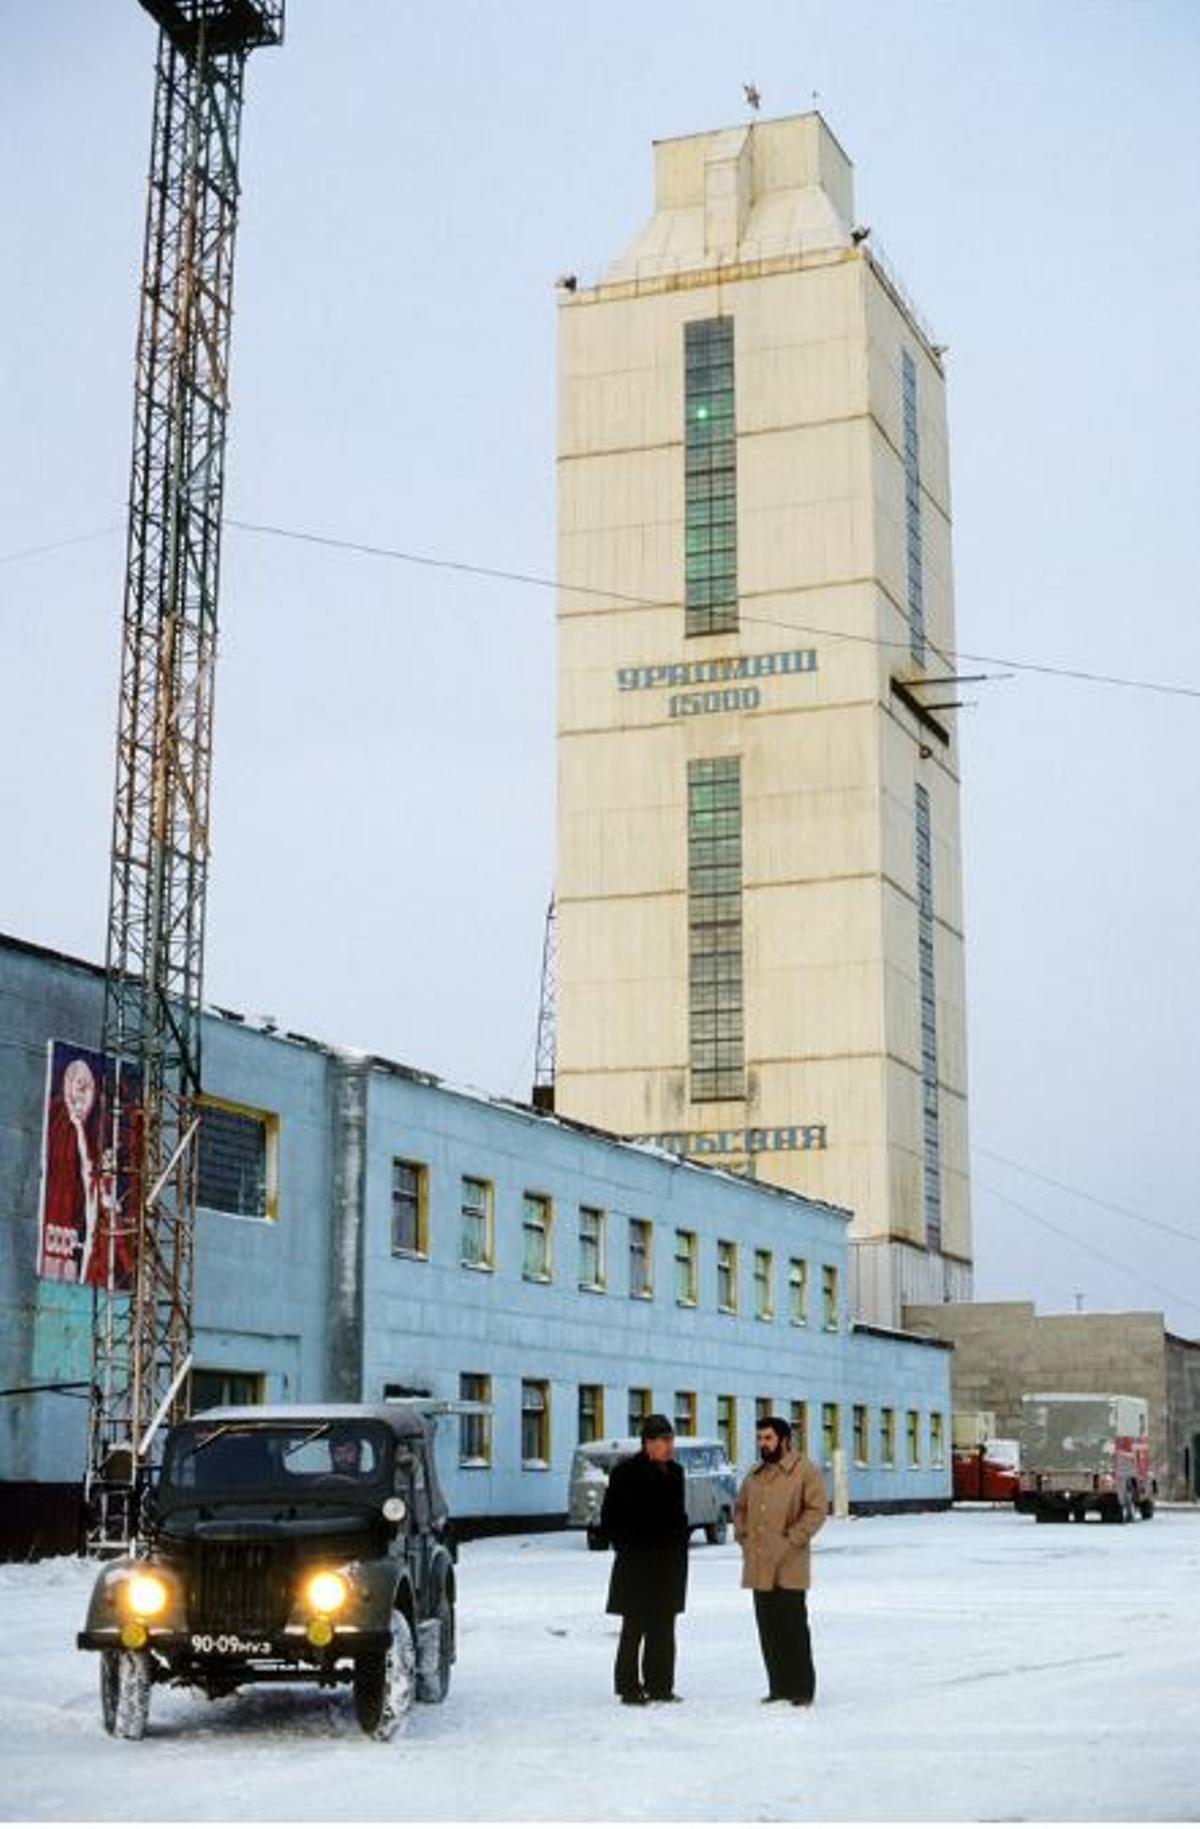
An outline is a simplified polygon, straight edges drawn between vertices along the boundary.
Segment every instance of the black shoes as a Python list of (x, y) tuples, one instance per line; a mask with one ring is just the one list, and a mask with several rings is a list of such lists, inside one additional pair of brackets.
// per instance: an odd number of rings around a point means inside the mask
[(674, 1692), (663, 1694), (649, 1692), (645, 1698), (648, 1702), (657, 1704), (674, 1703), (679, 1703), (683, 1701), (682, 1697)]
[(629, 1706), (646, 1706), (649, 1699), (645, 1693), (639, 1690), (632, 1692), (620, 1694), (618, 1698), (622, 1705)]

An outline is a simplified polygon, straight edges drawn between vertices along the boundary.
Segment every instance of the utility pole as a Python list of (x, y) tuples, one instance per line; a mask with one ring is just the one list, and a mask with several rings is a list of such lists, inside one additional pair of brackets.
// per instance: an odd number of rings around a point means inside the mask
[(125, 1547), (135, 1533), (137, 1480), (161, 1424), (183, 1410), (191, 1361), (197, 1136), (213, 699), (234, 251), (239, 196), (238, 157), (245, 63), (250, 50), (282, 41), (284, 0), (140, 0), (159, 32), (138, 339), (102, 1044), (108, 1064), (104, 1094), (109, 1208), (108, 1253), (94, 1292), (92, 1393), (86, 1487), (89, 1547), (97, 1554)]

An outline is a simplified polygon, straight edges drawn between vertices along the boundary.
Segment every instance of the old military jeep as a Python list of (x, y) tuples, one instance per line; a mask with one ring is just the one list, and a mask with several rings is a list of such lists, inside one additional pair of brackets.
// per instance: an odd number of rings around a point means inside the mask
[(215, 1408), (174, 1427), (167, 1437), (160, 1474), (143, 1507), (145, 1529), (136, 1554), (105, 1566), (96, 1581), (79, 1647), (101, 1652), (100, 1691), (104, 1728), (121, 1738), (141, 1739), (147, 1727), (152, 1686), (159, 1683), (196, 1686), (212, 1699), (256, 1683), (352, 1684), (358, 1723), (375, 1740), (390, 1739), (415, 1700), (440, 1703), (447, 1694), (455, 1651), (455, 1555), (434, 1465), (431, 1423), (412, 1405)]

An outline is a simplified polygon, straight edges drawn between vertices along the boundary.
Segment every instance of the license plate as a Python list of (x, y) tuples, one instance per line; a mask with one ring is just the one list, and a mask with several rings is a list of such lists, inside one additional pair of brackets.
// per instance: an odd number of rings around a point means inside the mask
[(191, 1634), (190, 1642), (192, 1651), (200, 1654), (217, 1655), (267, 1656), (272, 1652), (272, 1646), (270, 1640), (250, 1639), (233, 1633), (212, 1634)]

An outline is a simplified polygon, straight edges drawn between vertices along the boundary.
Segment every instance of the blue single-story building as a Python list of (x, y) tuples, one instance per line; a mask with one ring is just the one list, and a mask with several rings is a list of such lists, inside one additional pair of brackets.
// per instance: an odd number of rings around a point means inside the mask
[[(438, 1461), (452, 1511), (463, 1521), (561, 1520), (572, 1453), (581, 1439), (631, 1433), (651, 1408), (674, 1416), (678, 1431), (721, 1437), (740, 1466), (753, 1456), (755, 1415), (783, 1412), (828, 1474), (843, 1456), (854, 1508), (945, 1505), (950, 1499), (950, 1352), (944, 1343), (857, 1325), (848, 1311), (846, 1212), (497, 1098), (459, 1089), (403, 1065), (282, 1032), (215, 1009), (207, 1014), (196, 1249), (194, 1408), (220, 1401), (368, 1400), (417, 1393), (476, 1406), (438, 1422)], [(84, 1469), (92, 1291), (45, 1275), (42, 1237), (51, 1065), (99, 1049), (104, 974), (95, 966), (0, 936), (0, 1498), (10, 1517), (35, 1520), (76, 1493)]]

